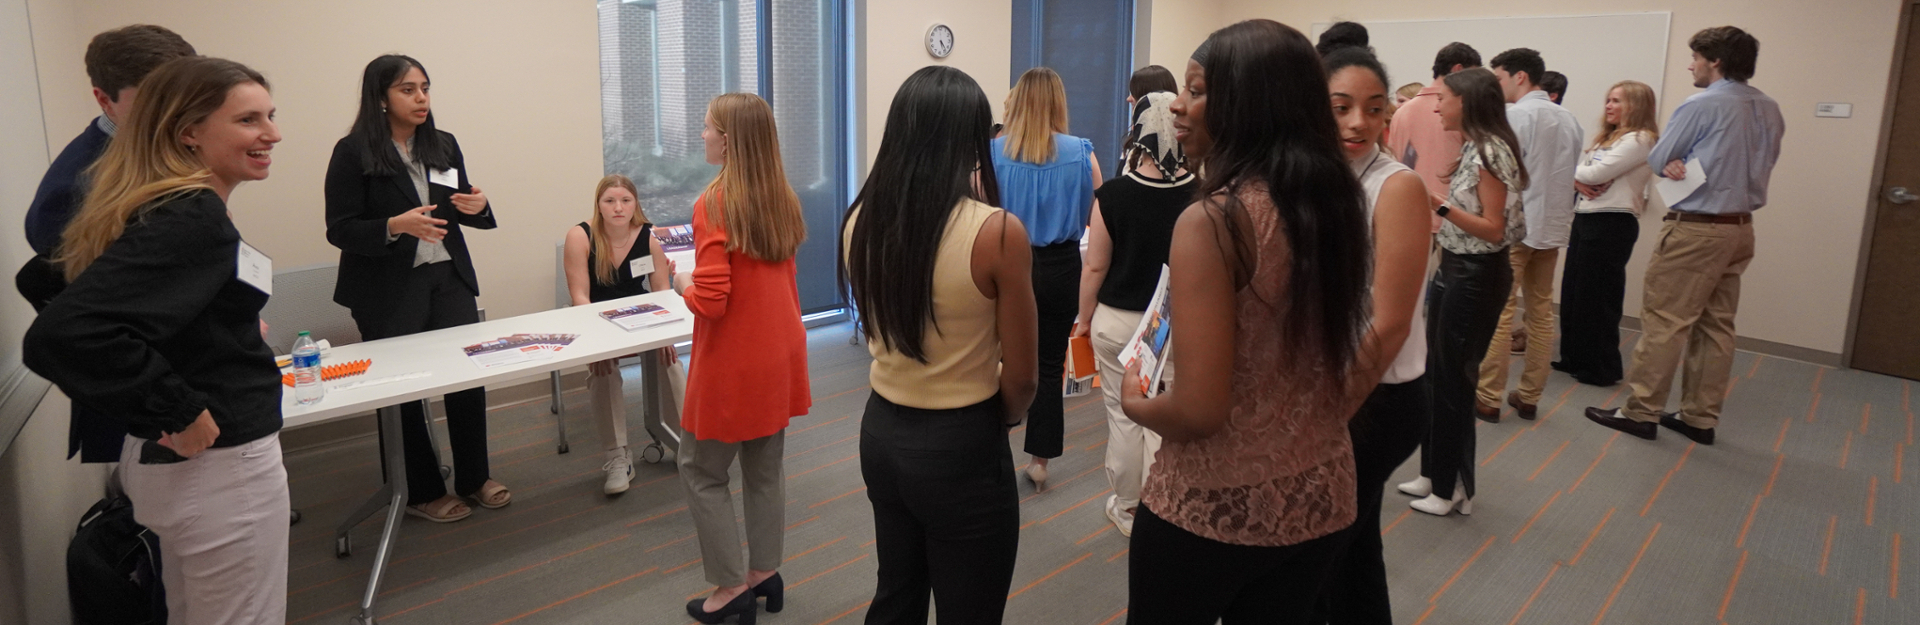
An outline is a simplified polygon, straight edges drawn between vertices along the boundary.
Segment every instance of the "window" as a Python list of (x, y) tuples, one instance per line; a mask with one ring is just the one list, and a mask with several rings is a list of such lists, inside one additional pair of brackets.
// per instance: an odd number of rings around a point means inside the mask
[(848, 152), (844, 139), (847, 73), (844, 57), (846, 0), (597, 0), (600, 20), (604, 169), (634, 179), (646, 215), (659, 227), (689, 223), (693, 203), (719, 169), (705, 163), (701, 132), (708, 103), (723, 92), (758, 93), (773, 105), (788, 179), (801, 199), (810, 235), (797, 256), (799, 289), (804, 312), (841, 308), (844, 299), (836, 288), (836, 232), (847, 202)]

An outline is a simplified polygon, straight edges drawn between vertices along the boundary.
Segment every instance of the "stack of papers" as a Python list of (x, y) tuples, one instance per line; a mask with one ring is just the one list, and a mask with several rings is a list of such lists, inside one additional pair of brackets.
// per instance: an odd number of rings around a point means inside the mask
[(472, 362), (483, 369), (546, 359), (573, 341), (579, 335), (573, 334), (515, 334), (510, 336), (467, 346), (462, 349)]
[(680, 315), (655, 304), (646, 303), (637, 305), (599, 312), (601, 317), (628, 331), (633, 331), (669, 323), (683, 319)]

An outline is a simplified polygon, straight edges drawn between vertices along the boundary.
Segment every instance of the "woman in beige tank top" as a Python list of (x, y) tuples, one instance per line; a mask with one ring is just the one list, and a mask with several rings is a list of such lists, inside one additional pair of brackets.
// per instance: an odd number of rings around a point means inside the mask
[(990, 159), (991, 108), (977, 82), (958, 70), (934, 65), (909, 76), (893, 100), (873, 171), (848, 214), (842, 236), (844, 269), (874, 361), (870, 373), (872, 392), (861, 426), (860, 465), (875, 516), (878, 586), (865, 622), (926, 624), (930, 591), (942, 625), (1002, 622), (1019, 538), (1018, 500), (1006, 427), (1023, 417), (1037, 390), (1036, 318), (1027, 235), (1020, 221), (996, 207), (998, 190)]

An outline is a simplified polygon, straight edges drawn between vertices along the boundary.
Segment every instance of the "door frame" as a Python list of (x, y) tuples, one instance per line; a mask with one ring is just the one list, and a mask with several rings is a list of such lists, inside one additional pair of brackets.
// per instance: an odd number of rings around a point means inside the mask
[[(1858, 249), (1844, 343), (1839, 361), (1842, 368), (1853, 369), (1859, 321), (1872, 244), (1878, 213), (1879, 195), (1885, 183), (1885, 167), (1894, 117), (1897, 112), (1905, 57), (1913, 35), (1910, 25), (1920, 0), (1905, 0), (1902, 4), (1887, 82), (1888, 86), (1883, 104), (1871, 180), (1865, 197), (1866, 207)], [(1920, 91), (1920, 84), (1906, 86)]]

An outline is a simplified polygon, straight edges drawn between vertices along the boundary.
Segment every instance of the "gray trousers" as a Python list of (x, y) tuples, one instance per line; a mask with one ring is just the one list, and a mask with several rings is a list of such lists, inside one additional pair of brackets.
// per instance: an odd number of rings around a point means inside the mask
[[(783, 558), (785, 496), (783, 471), (784, 435), (782, 431), (766, 437), (735, 443), (687, 438), (682, 440), (677, 459), (690, 513), (695, 522), (707, 580), (720, 588), (745, 585), (747, 569), (768, 571), (777, 570)], [(730, 486), (729, 471), (737, 455), (741, 464), (745, 520), (749, 557), (743, 561)]]
[(121, 484), (134, 505), (136, 521), (152, 530), (160, 539), (162, 576), (171, 623), (178, 625), (277, 625), (286, 621), (290, 499), (277, 433), (237, 446), (207, 450), (184, 462), (152, 465), (138, 463), (144, 439), (127, 435), (122, 447)]

